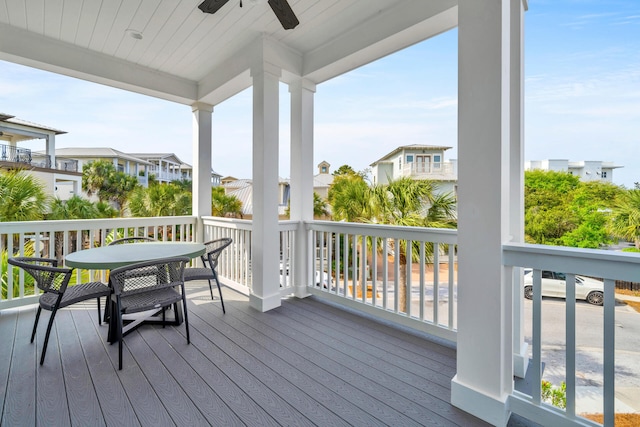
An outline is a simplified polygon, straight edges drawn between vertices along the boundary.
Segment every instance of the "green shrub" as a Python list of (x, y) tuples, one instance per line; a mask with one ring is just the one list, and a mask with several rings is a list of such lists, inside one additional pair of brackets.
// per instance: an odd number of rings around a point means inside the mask
[(541, 397), (543, 401), (557, 407), (561, 409), (566, 409), (566, 383), (563, 381), (559, 387), (553, 386), (550, 381), (543, 380), (541, 384)]

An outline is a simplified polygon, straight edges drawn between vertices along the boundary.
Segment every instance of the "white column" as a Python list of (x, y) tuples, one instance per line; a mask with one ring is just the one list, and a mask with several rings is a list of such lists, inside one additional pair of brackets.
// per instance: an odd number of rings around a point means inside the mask
[(290, 219), (301, 222), (296, 234), (295, 244), (293, 284), (295, 288), (295, 295), (299, 298), (309, 296), (305, 286), (313, 282), (312, 271), (311, 267), (314, 259), (311, 237), (302, 221), (313, 221), (313, 178), (314, 174), (313, 157), (314, 142), (313, 137), (315, 84), (301, 79), (290, 85), (291, 103), (291, 182)]
[(510, 127), (510, 36), (510, 0), (459, 0), (459, 85), (458, 146), (459, 150), (458, 211), (458, 306), (457, 373), (452, 381), (451, 398), (452, 404), (494, 425), (506, 425), (510, 414), (506, 400), (513, 390), (512, 297), (511, 270), (502, 267), (502, 244), (509, 240), (510, 202), (510, 154), (509, 149)]
[(196, 238), (199, 242), (204, 240), (202, 216), (211, 216), (211, 187), (209, 179), (212, 159), (212, 118), (213, 106), (202, 103), (194, 103), (192, 106), (192, 129), (193, 139), (192, 143), (193, 155), (193, 169), (192, 192), (193, 196), (192, 203), (192, 214), (198, 218), (198, 224), (196, 232)]
[[(51, 165), (50, 167), (55, 169), (56, 167), (55, 144), (55, 133), (52, 133), (47, 136), (46, 141), (46, 148), (45, 148), (47, 156), (49, 156), (50, 162), (51, 160)], [(73, 194), (77, 194), (79, 193), (75, 193)]]
[(279, 81), (281, 70), (266, 63), (251, 68), (251, 76), (253, 80), (253, 222), (251, 245), (252, 279), (252, 289), (250, 297), (250, 306), (263, 312), (280, 306), (279, 276), (280, 250), (278, 223), (278, 208), (279, 118)]
[[(524, 242), (524, 123), (523, 119), (524, 107), (524, 18), (525, 6), (522, 1), (511, 2), (511, 38), (510, 79), (511, 83), (510, 104), (510, 176), (509, 180), (510, 188), (509, 206), (510, 212), (510, 241), (515, 242)], [(514, 294), (513, 303), (513, 353), (514, 375), (524, 379), (528, 363), (528, 345), (524, 340), (524, 294), (522, 272), (522, 268), (513, 268), (513, 290)]]

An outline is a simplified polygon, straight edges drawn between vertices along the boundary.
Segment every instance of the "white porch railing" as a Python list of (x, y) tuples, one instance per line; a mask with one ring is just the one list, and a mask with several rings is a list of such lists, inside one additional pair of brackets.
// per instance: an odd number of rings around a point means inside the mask
[[(315, 221), (305, 225), (311, 233), (312, 246), (315, 250), (313, 269), (314, 284), (309, 285), (309, 291), (314, 294), (414, 328), (451, 341), (456, 341), (457, 279), (455, 250), (457, 241), (457, 230), (330, 222), (326, 221)], [(406, 305), (402, 306), (401, 292), (405, 292)]]
[[(251, 266), (251, 239), (252, 221), (217, 217), (203, 217), (204, 231), (204, 241), (227, 237), (231, 238), (233, 242), (227, 250), (223, 251), (219, 258), (217, 271), (220, 277), (225, 279), (225, 284), (242, 293), (249, 295), (252, 287)], [(281, 268), (280, 283), (282, 296), (293, 293), (293, 285), (290, 280), (296, 267), (293, 263), (294, 235), (300, 224), (294, 221), (279, 221), (280, 239)]]
[[(147, 236), (162, 241), (194, 241), (197, 218), (189, 216), (181, 217), (129, 218), (80, 220), (13, 222), (2, 222), (0, 230), (0, 276), (2, 287), (0, 294), (0, 309), (35, 303), (38, 292), (33, 286), (25, 286), (25, 277), (23, 272), (7, 263), (7, 256), (30, 256), (56, 258), (62, 263), (65, 254), (98, 246), (103, 246), (115, 238), (133, 236)], [(71, 281), (88, 280), (97, 280), (104, 279), (102, 271), (88, 271), (77, 269)]]
[[(609, 251), (522, 244), (505, 244), (503, 248), (503, 261), (506, 266), (519, 267), (528, 267), (533, 269), (532, 359), (530, 378), (532, 386), (532, 395), (516, 392), (512, 395), (510, 404), (512, 411), (546, 425), (571, 425), (577, 419), (588, 425), (598, 425), (576, 415), (576, 370), (579, 347), (576, 341), (576, 331), (580, 326), (576, 320), (575, 279), (576, 274), (600, 278), (604, 279), (603, 336), (602, 344), (603, 359), (602, 363), (604, 426), (614, 426), (616, 345), (615, 338), (615, 280), (638, 281), (640, 274), (640, 256)], [(565, 334), (566, 360), (565, 364), (566, 388), (566, 410), (563, 411), (541, 402), (542, 363), (547, 363), (547, 370), (550, 364), (542, 358), (543, 329), (542, 322), (541, 270), (566, 273)], [(521, 315), (517, 311), (522, 304), (516, 303), (514, 317)], [(522, 298), (522, 290), (513, 291), (517, 298)], [(522, 286), (517, 280), (516, 286)]]
[(402, 176), (407, 176), (417, 178), (424, 178), (426, 179), (436, 177), (440, 178), (445, 177), (452, 179), (457, 179), (457, 173), (456, 164), (449, 162), (417, 162), (415, 161), (406, 163), (402, 168)]
[[(398, 322), (455, 342), (456, 308), (456, 269), (455, 258), (456, 230), (433, 229), (315, 221), (304, 225), (315, 252), (306, 259), (313, 259), (310, 275), (313, 279), (306, 285), (310, 293)], [(235, 243), (221, 255), (217, 272), (232, 287), (249, 294), (251, 287), (251, 259), (250, 254), (251, 222), (213, 217), (203, 217), (205, 240), (231, 236)], [(293, 221), (281, 221), (279, 225), (281, 264), (280, 284), (282, 296), (293, 293), (293, 284), (290, 279), (295, 276), (294, 243), (300, 224)], [(406, 288), (407, 310), (400, 306), (400, 288), (406, 275)]]
[[(294, 293), (289, 278), (295, 277), (295, 234), (301, 232), (308, 233), (309, 247), (314, 250), (304, 258), (310, 260), (308, 293), (453, 341), (456, 341), (457, 306), (456, 230), (430, 229), (318, 221), (306, 223), (284, 221), (279, 224), (282, 274), (280, 280), (283, 295)], [(580, 349), (576, 341), (576, 303), (573, 297), (575, 274), (603, 278), (605, 285), (602, 352), (603, 401), (605, 425), (612, 425), (615, 408), (615, 280), (640, 281), (640, 255), (523, 244), (505, 244), (503, 248), (503, 265), (533, 268), (534, 282), (532, 341), (531, 395), (514, 391), (508, 404), (513, 412), (549, 425), (596, 425), (576, 415), (576, 374)], [(1, 223), (0, 250), (3, 255), (0, 267), (3, 289), (0, 299), (0, 309), (35, 303), (36, 291), (26, 288), (24, 273), (7, 265), (5, 256), (31, 255), (63, 258), (65, 254), (108, 243), (114, 231), (120, 236), (147, 235), (163, 241), (194, 241), (197, 219), (193, 217), (164, 217), (160, 218), (141, 218)], [(567, 410), (561, 410), (541, 402), (542, 363), (551, 368), (549, 361), (542, 358), (543, 335), (540, 273), (543, 269), (566, 273), (568, 298), (565, 306), (566, 354), (565, 367), (567, 390)], [(251, 292), (251, 221), (203, 217), (204, 234), (198, 241), (230, 236), (234, 242), (220, 257), (218, 271), (225, 283), (245, 293)], [(522, 285), (516, 275), (514, 294), (514, 320), (522, 315)], [(405, 311), (400, 305), (400, 291), (406, 272), (406, 298), (410, 303)], [(78, 271), (75, 280), (86, 275), (103, 277), (101, 271)]]

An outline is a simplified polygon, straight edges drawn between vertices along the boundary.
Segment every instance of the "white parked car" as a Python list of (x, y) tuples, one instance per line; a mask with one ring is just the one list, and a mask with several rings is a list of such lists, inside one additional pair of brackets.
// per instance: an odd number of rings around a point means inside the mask
[[(604, 297), (604, 285), (602, 281), (587, 277), (576, 275), (576, 285), (575, 287), (576, 299), (586, 300), (588, 302), (595, 305), (602, 305)], [(566, 277), (564, 273), (560, 273), (542, 270), (542, 296), (566, 298)], [(524, 297), (531, 300), (533, 296), (532, 275), (532, 269), (524, 269)]]
[[(327, 272), (321, 272), (316, 270), (314, 275), (315, 279), (315, 286), (319, 288), (321, 284), (324, 289), (328, 289), (332, 282)], [(284, 280), (284, 285), (289, 286), (289, 268), (287, 267), (285, 272), (282, 265), (281, 263), (280, 268), (280, 282), (282, 286)]]

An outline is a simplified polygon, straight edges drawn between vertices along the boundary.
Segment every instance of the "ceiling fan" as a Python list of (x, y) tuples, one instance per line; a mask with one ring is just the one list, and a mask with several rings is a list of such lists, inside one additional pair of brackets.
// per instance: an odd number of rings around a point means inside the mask
[[(296, 28), (295, 27), (300, 23), (297, 18), (287, 1), (288, 0), (268, 0), (269, 5), (285, 30)], [(205, 0), (197, 7), (203, 12), (213, 14), (226, 4), (230, 0)], [(242, 0), (240, 0), (240, 5), (242, 8)]]

